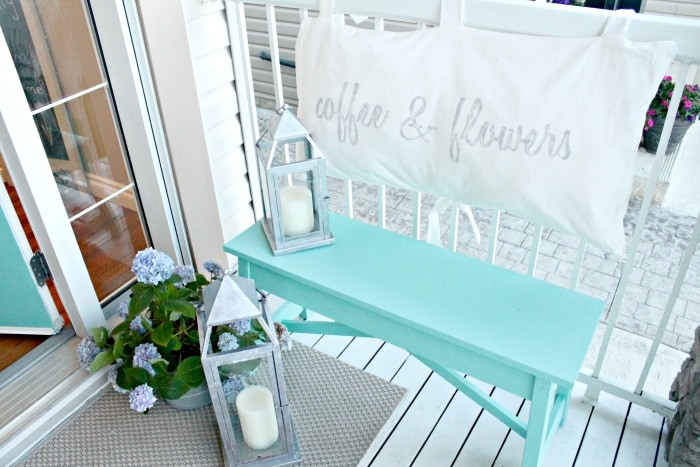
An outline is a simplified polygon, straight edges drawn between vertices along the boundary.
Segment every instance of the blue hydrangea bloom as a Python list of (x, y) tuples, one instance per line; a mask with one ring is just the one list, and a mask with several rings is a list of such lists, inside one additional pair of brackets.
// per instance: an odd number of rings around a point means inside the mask
[(240, 320), (232, 322), (228, 325), (233, 328), (239, 336), (248, 333), (251, 329), (251, 325), (250, 320)]
[(247, 383), (245, 379), (242, 375), (231, 375), (223, 384), (223, 390), (225, 398), (228, 403), (234, 403), (238, 393), (247, 387)]
[(124, 320), (128, 318), (129, 312), (129, 306), (127, 302), (121, 302), (118, 307), (116, 313), (120, 318), (124, 319)]
[(203, 263), (203, 265), (204, 269), (211, 273), (213, 277), (217, 278), (223, 275), (224, 273), (223, 267), (219, 264), (214, 261), (208, 260)]
[(137, 253), (132, 264), (132, 270), (139, 282), (151, 284), (155, 285), (162, 281), (166, 280), (171, 276), (174, 264), (171, 258), (166, 254), (149, 247)]
[(195, 272), (193, 267), (189, 265), (179, 265), (174, 267), (172, 273), (178, 275), (182, 278), (182, 282), (175, 284), (178, 287), (182, 287), (191, 282), (195, 281)]
[(239, 346), (236, 336), (230, 333), (226, 332), (220, 335), (218, 341), (218, 346), (221, 351), (229, 351), (236, 350)]
[(135, 367), (143, 368), (147, 370), (151, 376), (155, 376), (155, 371), (150, 363), (154, 360), (160, 359), (161, 357), (156, 347), (151, 343), (143, 343), (135, 348), (132, 365)]
[(145, 412), (152, 407), (156, 401), (156, 399), (153, 393), (153, 388), (145, 384), (143, 384), (133, 389), (129, 394), (130, 407), (134, 410), (141, 413)]
[[(132, 319), (132, 320), (130, 324), (130, 329), (136, 331), (141, 335), (145, 334), (147, 331), (143, 324), (142, 319), (143, 318), (139, 315)], [(152, 322), (146, 318), (146, 320), (151, 326)]]
[(95, 358), (102, 350), (97, 346), (93, 337), (91, 336), (82, 339), (77, 348), (77, 353), (81, 369), (88, 370), (93, 362)]

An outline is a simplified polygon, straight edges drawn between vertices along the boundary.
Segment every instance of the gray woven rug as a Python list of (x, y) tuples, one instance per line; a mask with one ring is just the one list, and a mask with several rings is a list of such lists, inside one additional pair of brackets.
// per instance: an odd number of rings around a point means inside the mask
[[(216, 420), (212, 406), (193, 410), (178, 410), (159, 400), (146, 416), (130, 409), (125, 395), (117, 393), (110, 388), (79, 414), (65, 424), (31, 454), (22, 465), (27, 466), (210, 466), (223, 465)], [(357, 464), (404, 395), (406, 390), (295, 342), (292, 351), (283, 352), (284, 374), (288, 389), (292, 418), (304, 466), (351, 466)]]

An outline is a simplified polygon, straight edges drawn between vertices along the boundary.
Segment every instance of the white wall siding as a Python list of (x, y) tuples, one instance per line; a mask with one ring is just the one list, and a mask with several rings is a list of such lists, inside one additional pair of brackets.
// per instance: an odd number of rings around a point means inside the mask
[[(200, 98), (202, 119), (205, 124), (205, 135), (212, 177), (212, 181), (222, 240), (217, 246), (220, 250), (224, 242), (252, 224), (254, 217), (244, 153), (242, 149), (243, 141), (239, 118), (227, 22), (223, 2), (212, 2), (220, 7), (216, 9), (207, 4), (202, 10), (195, 8), (195, 4), (201, 5), (201, 0), (183, 0), (188, 5), (184, 8), (191, 16), (187, 22), (187, 27), (195, 77)], [(235, 259), (230, 257), (227, 262)]]
[(254, 219), (242, 140), (227, 23), (223, 2), (202, 2), (198, 0), (182, 0), (175, 4), (170, 0), (140, 0), (141, 14), (169, 148), (182, 201), (182, 206), (196, 266), (201, 270), (203, 262), (210, 259), (229, 265), (236, 259), (226, 256), (222, 248), (224, 242), (253, 223)]

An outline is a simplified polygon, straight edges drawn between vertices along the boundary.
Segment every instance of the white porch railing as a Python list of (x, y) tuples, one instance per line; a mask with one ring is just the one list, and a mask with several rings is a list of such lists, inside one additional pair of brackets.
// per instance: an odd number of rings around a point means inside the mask
[[(247, 2), (224, 1), (228, 23), (246, 152), (250, 162), (254, 156), (253, 145), (258, 135), (257, 106), (277, 107), (285, 103), (296, 104), (293, 56), (294, 42), (300, 22), (309, 15), (317, 15), (319, 0), (255, 0)], [(578, 379), (588, 385), (587, 396), (593, 400), (603, 390), (668, 416), (672, 415), (676, 405), (660, 395), (643, 392), (646, 382), (683, 287), (700, 288), (698, 275), (687, 275), (697, 248), (700, 226), (697, 221), (680, 259), (664, 309), (658, 321), (645, 362), (633, 388), (613, 380), (600, 373), (607, 358), (614, 327), (621, 315), (624, 300), (631, 291), (630, 280), (638, 266), (636, 260), (665, 158), (656, 156), (637, 216), (636, 227), (628, 241), (628, 253), (626, 259), (620, 259), (621, 271), (618, 283), (609, 302), (607, 321), (600, 348), (591, 372), (582, 372)], [(610, 11), (521, 1), (491, 0), (466, 0), (465, 26), (516, 33), (553, 36), (591, 36), (600, 34)], [(378, 2), (367, 0), (335, 0), (332, 9), (344, 21), (369, 17), (360, 27), (397, 30), (429, 27), (439, 22), (440, 0), (385, 0)], [(628, 39), (635, 41), (675, 40), (678, 44), (677, 67), (673, 74), (677, 83), (670, 108), (677, 108), (683, 86), (696, 71), (700, 60), (700, 21), (638, 14), (633, 20)], [(582, 289), (580, 280), (586, 258), (603, 255), (579, 240), (568, 285), (572, 289)], [(525, 274), (540, 277), (537, 265), (540, 260), (544, 226), (534, 225)], [(496, 210), (491, 216), (486, 260), (493, 263), (497, 258), (502, 213)], [(420, 238), (424, 194), (411, 194), (413, 218), (411, 232), (415, 238)], [(377, 223), (386, 228), (388, 187), (381, 186), (377, 188)], [(459, 211), (456, 207), (449, 217), (449, 243), (454, 251), (459, 248)], [(353, 181), (344, 180), (346, 215), (353, 217)], [(665, 154), (673, 120), (667, 118), (658, 152)], [(252, 193), (260, 193), (255, 163), (248, 163)]]

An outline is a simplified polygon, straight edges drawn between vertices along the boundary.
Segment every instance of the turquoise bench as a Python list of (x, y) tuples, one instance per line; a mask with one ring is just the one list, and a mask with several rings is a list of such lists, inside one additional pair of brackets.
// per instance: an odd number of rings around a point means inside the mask
[[(336, 244), (274, 257), (259, 222), (224, 245), (224, 251), (239, 257), (239, 275), (254, 279), (258, 287), (291, 302), (274, 316), (295, 332), (376, 337), (407, 350), (525, 439), (522, 465), (535, 466), (539, 464), (557, 427), (564, 422), (570, 395), (603, 309), (603, 304), (600, 300), (364, 223), (338, 215), (331, 215), (331, 227)], [(464, 378), (464, 373), (531, 401), (529, 421), (523, 421)], [(313, 310), (333, 320), (322, 322), (298, 319), (297, 314), (306, 309)]]

